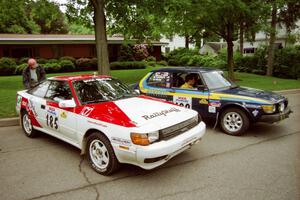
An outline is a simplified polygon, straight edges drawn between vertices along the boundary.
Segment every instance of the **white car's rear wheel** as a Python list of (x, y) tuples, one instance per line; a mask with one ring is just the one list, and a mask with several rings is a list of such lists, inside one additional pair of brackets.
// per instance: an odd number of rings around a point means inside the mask
[(37, 131), (35, 130), (34, 129), (32, 125), (30, 117), (26, 111), (23, 111), (21, 114), (21, 122), (22, 128), (26, 136), (32, 138), (37, 136)]
[(87, 140), (87, 148), (86, 150), (87, 154), (87, 158), (92, 168), (97, 172), (103, 175), (109, 175), (111, 174), (119, 168), (119, 163), (116, 157), (112, 147), (109, 141), (105, 136), (98, 132), (95, 132), (90, 135)]

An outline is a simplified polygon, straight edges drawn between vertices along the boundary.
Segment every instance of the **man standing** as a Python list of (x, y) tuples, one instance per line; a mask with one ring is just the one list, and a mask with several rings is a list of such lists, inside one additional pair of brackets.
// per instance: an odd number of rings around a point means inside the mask
[(46, 79), (45, 75), (45, 71), (44, 68), (38, 65), (36, 60), (32, 58), (31, 57), (28, 61), (28, 65), (23, 71), (23, 84), (26, 89), (28, 89), (32, 88), (40, 82)]

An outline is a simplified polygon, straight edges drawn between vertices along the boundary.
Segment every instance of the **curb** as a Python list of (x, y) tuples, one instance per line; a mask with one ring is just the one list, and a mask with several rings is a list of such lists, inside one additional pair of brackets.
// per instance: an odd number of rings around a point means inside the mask
[(14, 126), (18, 126), (20, 125), (19, 118), (20, 117), (16, 117), (12, 118), (8, 118), (0, 119), (0, 127), (5, 127)]
[[(13, 118), (6, 118), (0, 119), (0, 127), (18, 126), (20, 125), (19, 117), (15, 117)], [(295, 94), (300, 93), (300, 89), (289, 89), (291, 90), (286, 90), (274, 91), (274, 92), (282, 94)]]
[(300, 93), (300, 89), (291, 89), (289, 90), (284, 90), (276, 91), (272, 91), (274, 92), (282, 94), (293, 94)]

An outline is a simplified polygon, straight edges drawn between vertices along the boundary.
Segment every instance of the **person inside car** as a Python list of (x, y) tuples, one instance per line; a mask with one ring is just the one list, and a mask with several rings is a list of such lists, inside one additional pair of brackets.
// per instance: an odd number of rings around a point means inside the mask
[(194, 85), (198, 82), (197, 81), (198, 78), (196, 74), (191, 73), (191, 74), (186, 75), (185, 79), (185, 83), (179, 88), (186, 89), (195, 89)]

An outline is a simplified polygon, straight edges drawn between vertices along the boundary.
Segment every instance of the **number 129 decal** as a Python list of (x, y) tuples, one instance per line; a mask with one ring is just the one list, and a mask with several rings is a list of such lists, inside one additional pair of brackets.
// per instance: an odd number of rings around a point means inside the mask
[(50, 128), (58, 129), (58, 117), (51, 115), (47, 114), (46, 116), (46, 120), (47, 126), (52, 127)]

